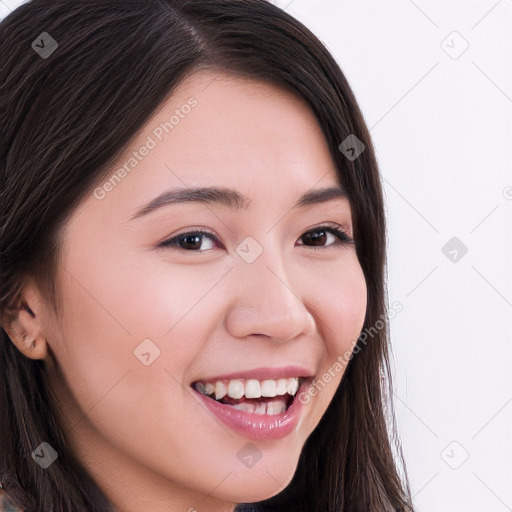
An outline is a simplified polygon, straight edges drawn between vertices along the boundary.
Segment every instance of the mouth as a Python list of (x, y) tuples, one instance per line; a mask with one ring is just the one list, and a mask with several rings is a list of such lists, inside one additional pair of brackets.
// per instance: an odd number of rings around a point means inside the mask
[(211, 381), (197, 381), (191, 384), (195, 390), (213, 401), (226, 405), (243, 412), (258, 415), (276, 416), (287, 412), (294, 402), (303, 385), (312, 381), (312, 377), (291, 377), (275, 379), (223, 379)]

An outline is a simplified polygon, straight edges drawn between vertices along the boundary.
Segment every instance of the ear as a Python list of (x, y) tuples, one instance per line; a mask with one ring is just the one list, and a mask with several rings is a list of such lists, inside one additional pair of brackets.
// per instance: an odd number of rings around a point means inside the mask
[(48, 353), (48, 344), (42, 328), (42, 320), (44, 313), (45, 304), (39, 291), (33, 282), (29, 282), (23, 289), (19, 306), (9, 308), (2, 317), (2, 326), (15, 346), (27, 357), (33, 359), (45, 359)]

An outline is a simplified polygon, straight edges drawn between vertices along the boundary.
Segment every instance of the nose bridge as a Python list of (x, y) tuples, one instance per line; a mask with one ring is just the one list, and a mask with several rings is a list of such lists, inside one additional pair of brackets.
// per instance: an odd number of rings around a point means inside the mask
[(228, 326), (234, 336), (244, 337), (253, 334), (263, 334), (276, 340), (284, 341), (309, 332), (313, 324), (312, 317), (297, 287), (296, 276), (291, 276), (290, 268), (291, 262), (286, 260), (287, 256), (283, 252), (275, 237), (270, 235), (265, 237), (265, 243), (260, 244), (249, 237), (240, 244), (237, 250), (240, 257), (232, 276), (235, 281), (236, 296), (228, 316)]

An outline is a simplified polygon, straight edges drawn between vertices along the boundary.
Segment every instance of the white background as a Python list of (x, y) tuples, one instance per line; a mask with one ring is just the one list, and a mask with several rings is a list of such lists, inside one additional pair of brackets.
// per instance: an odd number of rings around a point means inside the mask
[[(512, 512), (512, 236), (512, 0), (470, 2), (462, 1), (415, 1), (275, 0), (276, 4), (306, 24), (333, 53), (353, 89), (371, 132), (384, 182), (388, 217), (388, 278), (389, 302), (399, 301), (404, 309), (391, 322), (397, 419), (417, 512)], [(0, 0), (0, 18), (23, 2)], [(442, 249), (454, 236), (458, 246)], [(461, 243), (468, 249), (463, 256)]]
[[(278, 4), (307, 25), (331, 50), (351, 84), (371, 132), (384, 181), (388, 213), (388, 283), (390, 303), (400, 301), (405, 309), (390, 322), (395, 365), (395, 406), (417, 512), (505, 512), (512, 509), (512, 161), (512, 1), (495, 2), (323, 1), (284, 0)], [(441, 250), (455, 236), (469, 249), (453, 263)], [(451, 32), (457, 31), (467, 43)]]

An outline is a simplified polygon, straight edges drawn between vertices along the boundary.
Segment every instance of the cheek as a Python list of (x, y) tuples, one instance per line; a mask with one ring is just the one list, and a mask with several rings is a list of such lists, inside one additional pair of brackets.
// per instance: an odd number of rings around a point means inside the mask
[[(193, 342), (204, 338), (196, 321), (194, 329), (186, 315), (205, 292), (195, 288), (187, 300), (179, 290), (186, 289), (186, 283), (174, 280), (174, 288), (150, 271), (139, 273), (134, 261), (129, 272), (122, 262), (117, 266), (99, 270), (90, 266), (74, 278), (67, 275), (62, 279), (64, 305), (62, 325), (55, 353), (66, 382), (55, 384), (68, 388), (74, 402), (69, 406), (71, 427), (81, 426), (84, 414), (105, 438), (128, 453), (135, 453), (139, 459), (157, 457), (159, 441), (175, 448), (180, 440), (191, 428), (186, 423), (190, 397), (180, 386), (190, 362), (200, 350), (200, 342)], [(140, 434), (164, 428), (165, 438), (163, 432), (141, 445)], [(78, 282), (87, 283), (87, 292)], [(186, 464), (185, 460), (179, 460), (182, 466)]]
[(334, 262), (320, 266), (321, 270), (310, 274), (314, 278), (316, 293), (309, 293), (310, 307), (317, 322), (316, 327), (320, 334), (321, 343), (319, 371), (312, 386), (301, 395), (300, 400), (312, 408), (310, 430), (315, 428), (328, 407), (341, 381), (355, 344), (364, 324), (367, 302), (367, 289), (364, 275), (355, 253), (346, 253)]
[[(99, 411), (104, 409), (99, 403), (110, 402), (114, 395), (122, 402), (149, 402), (142, 392), (153, 386), (159, 387), (164, 381), (169, 389), (169, 375), (163, 368), (167, 368), (179, 379), (187, 360), (188, 351), (172, 351), (173, 358), (169, 358), (169, 342), (163, 342), (173, 337), (174, 331), (164, 336), (183, 315), (186, 304), (179, 300), (179, 294), (174, 288), (164, 286), (159, 278), (146, 268), (144, 273), (136, 261), (105, 255), (101, 257), (96, 256), (88, 262), (78, 257), (70, 257), (66, 262), (66, 272), (62, 272), (58, 283), (64, 299), (59, 335), (51, 345), (68, 386), (82, 410), (91, 412), (100, 420)], [(193, 344), (179, 344), (193, 352)], [(131, 397), (120, 396), (129, 391)]]
[[(334, 358), (352, 349), (362, 329), (366, 315), (367, 299), (367, 289), (364, 274), (355, 254), (353, 254), (343, 262), (341, 266), (331, 272), (329, 279), (326, 283), (319, 308), (319, 316), (325, 325), (323, 336), (330, 357)], [(322, 326), (318, 326), (320, 330)]]
[[(177, 381), (182, 382), (191, 363), (203, 349), (203, 344), (214, 327), (211, 310), (211, 302), (202, 299), (222, 276), (223, 268), (218, 274), (191, 268), (187, 271), (169, 270), (168, 265), (147, 265), (147, 259), (132, 252), (103, 254), (87, 261), (79, 250), (66, 260), (66, 271), (61, 274), (58, 285), (63, 289), (64, 304), (62, 330), (59, 343), (55, 344), (55, 353), (68, 383), (82, 409), (88, 410), (107, 393), (118, 395), (120, 401), (125, 401), (119, 394), (133, 382), (132, 403), (136, 403), (139, 393), (141, 402), (147, 402), (142, 393), (157, 389), (168, 389)], [(112, 392), (108, 392), (121, 378), (123, 382)], [(192, 320), (199, 318), (201, 322)]]

